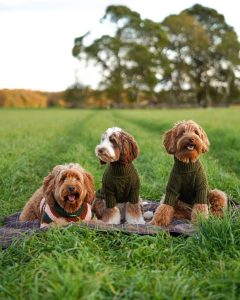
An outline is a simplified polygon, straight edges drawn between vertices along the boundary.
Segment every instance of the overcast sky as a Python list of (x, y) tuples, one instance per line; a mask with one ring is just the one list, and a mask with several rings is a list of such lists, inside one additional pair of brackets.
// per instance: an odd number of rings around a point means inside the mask
[(105, 8), (111, 4), (120, 5), (125, 5), (138, 12), (145, 18), (149, 18), (155, 21), (162, 21), (168, 14), (177, 14), (182, 10), (191, 6), (197, 3), (214, 8), (225, 16), (227, 22), (234, 27), (240, 37), (240, 31), (239, 10), (238, 0), (230, 0), (226, 1), (218, 0), (201, 0), (197, 1), (191, 0), (99, 0), (0, 0), (0, 88), (21, 88), (38, 90), (55, 91), (63, 90), (75, 82), (75, 75), (85, 84), (89, 84), (95, 87), (98, 81), (99, 77), (98, 71), (92, 67), (84, 68), (77, 59), (73, 58), (71, 54), (74, 38), (82, 35), (90, 30), (93, 37), (97, 37), (109, 31), (107, 25), (100, 24), (99, 20), (104, 14)]

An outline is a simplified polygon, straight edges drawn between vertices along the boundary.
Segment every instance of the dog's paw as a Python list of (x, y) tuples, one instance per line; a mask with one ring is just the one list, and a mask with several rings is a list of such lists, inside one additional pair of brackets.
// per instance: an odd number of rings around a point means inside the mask
[(138, 218), (131, 218), (127, 220), (126, 219), (126, 224), (133, 224), (144, 225), (146, 223), (144, 219), (142, 218), (144, 217), (140, 217)]
[(117, 206), (112, 208), (106, 208), (103, 213), (102, 219), (101, 219), (104, 223), (108, 224), (112, 224), (116, 225), (120, 224), (121, 216), (120, 217), (120, 212)]
[(148, 224), (160, 226), (167, 226), (172, 222), (174, 214), (174, 210), (173, 206), (166, 204), (160, 204), (155, 213), (152, 220)]
[(133, 203), (127, 203), (126, 208), (126, 214), (125, 216), (127, 225), (128, 224), (145, 224), (145, 222), (142, 214), (141, 203), (131, 204)]
[(210, 210), (213, 215), (219, 217), (224, 217), (225, 210), (227, 210), (228, 204), (228, 199), (226, 193), (223, 192), (223, 191), (216, 189), (212, 190), (211, 190), (208, 197), (208, 200), (210, 204)]
[(205, 218), (208, 218), (209, 214), (208, 205), (206, 204), (194, 204), (191, 215), (191, 222), (194, 223), (197, 221), (198, 217), (202, 217), (201, 216)]

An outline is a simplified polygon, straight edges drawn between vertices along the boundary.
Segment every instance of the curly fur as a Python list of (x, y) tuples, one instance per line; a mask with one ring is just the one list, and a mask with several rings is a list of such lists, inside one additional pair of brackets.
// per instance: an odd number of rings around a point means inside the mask
[(95, 150), (96, 154), (99, 158), (101, 163), (115, 162), (118, 161), (121, 163), (126, 164), (131, 163), (135, 159), (136, 159), (139, 153), (139, 148), (137, 143), (133, 137), (129, 134), (120, 128), (114, 127), (108, 129), (102, 136), (101, 144), (97, 145)]
[(198, 217), (201, 216), (205, 218), (208, 218), (209, 214), (208, 205), (206, 204), (194, 204), (193, 207), (191, 215), (191, 219), (192, 223), (195, 223), (196, 222)]
[[(168, 153), (174, 155), (181, 161), (186, 163), (191, 162), (195, 162), (203, 152), (204, 153), (208, 152), (210, 143), (207, 136), (205, 132), (196, 122), (191, 120), (187, 121), (182, 121), (175, 124), (172, 129), (168, 131), (164, 134), (163, 143)], [(188, 147), (193, 147), (193, 149), (189, 151)]]
[(69, 163), (71, 164), (59, 165), (55, 166), (51, 172), (45, 177), (43, 181), (43, 185), (37, 190), (29, 200), (24, 207), (22, 212), (20, 216), (20, 220), (23, 221), (41, 219), (40, 206), (40, 202), (44, 197), (46, 202), (50, 207), (53, 207), (56, 201), (66, 212), (71, 213), (77, 211), (80, 207), (83, 202), (92, 203), (95, 194), (94, 189), (94, 181), (92, 175), (84, 170), (79, 164)]
[(224, 210), (226, 210), (228, 206), (228, 201), (227, 196), (224, 192), (217, 189), (215, 189), (210, 192), (208, 199), (210, 205), (211, 213), (214, 215), (219, 217), (223, 217), (224, 215)]
[(121, 217), (119, 208), (118, 207), (114, 207), (112, 208), (106, 208), (104, 211), (103, 215), (101, 219), (104, 223), (111, 224), (120, 224)]
[(126, 206), (126, 213), (125, 218), (126, 216), (126, 222), (130, 224), (145, 224), (145, 222), (142, 215), (142, 208), (140, 203), (133, 204), (129, 203), (127, 203)]
[[(163, 143), (168, 153), (175, 156), (179, 160), (185, 163), (196, 162), (202, 153), (208, 152), (210, 144), (206, 132), (195, 122), (191, 120), (187, 121), (182, 121), (178, 122), (168, 131), (164, 134)], [(150, 224), (165, 226), (171, 222), (173, 218), (180, 219), (188, 219), (195, 222), (198, 214), (208, 217), (208, 204), (198, 204), (190, 205), (184, 202), (184, 199), (178, 199), (173, 207), (165, 204), (161, 201), (159, 206), (156, 211)], [(228, 203), (226, 194), (224, 192), (217, 190), (213, 190), (209, 192), (208, 200), (210, 207), (211, 214), (221, 217), (223, 217), (224, 211), (227, 207)]]
[[(114, 127), (113, 128), (109, 128), (103, 133), (100, 144), (96, 146), (95, 152), (97, 157), (100, 159), (101, 164), (118, 162), (124, 165), (130, 164), (133, 160), (137, 158), (139, 154), (139, 148), (137, 143), (133, 137), (129, 134), (121, 129), (122, 128)], [(140, 224), (145, 223), (143, 219), (142, 214), (139, 203), (133, 204), (129, 204), (121, 210), (121, 220), (125, 220), (130, 223), (136, 223)], [(113, 219), (112, 215), (113, 211), (106, 208), (106, 204), (104, 200), (100, 199), (95, 199), (93, 206), (93, 211), (97, 217), (105, 222), (109, 223)]]
[(160, 226), (167, 226), (172, 222), (174, 215), (174, 207), (170, 205), (164, 204), (160, 204), (156, 210), (152, 220), (149, 224)]

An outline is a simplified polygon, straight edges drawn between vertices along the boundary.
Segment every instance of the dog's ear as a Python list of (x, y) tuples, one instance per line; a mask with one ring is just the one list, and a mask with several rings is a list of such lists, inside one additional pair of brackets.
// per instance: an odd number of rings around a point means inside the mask
[(56, 165), (51, 172), (44, 178), (43, 183), (43, 194), (47, 203), (51, 206), (53, 206), (55, 202), (54, 196), (55, 186), (55, 179), (57, 175), (61, 169), (61, 167), (60, 165)]
[(206, 132), (199, 126), (200, 133), (200, 137), (202, 141), (202, 153), (204, 153), (208, 152), (210, 144), (210, 143), (207, 136)]
[(85, 171), (83, 175), (84, 177), (84, 184), (86, 188), (87, 192), (86, 196), (84, 200), (86, 202), (90, 204), (93, 202), (95, 195), (94, 184), (94, 180), (93, 176), (89, 173)]
[(127, 133), (122, 131), (122, 132), (119, 133), (120, 147), (120, 157), (119, 161), (125, 164), (131, 163), (132, 161), (138, 157), (139, 153), (139, 148), (137, 143), (133, 137)]
[(169, 154), (173, 154), (174, 155), (176, 151), (176, 140), (175, 142), (176, 134), (176, 130), (177, 129), (173, 128), (172, 129), (164, 133), (163, 140), (163, 144), (165, 148)]

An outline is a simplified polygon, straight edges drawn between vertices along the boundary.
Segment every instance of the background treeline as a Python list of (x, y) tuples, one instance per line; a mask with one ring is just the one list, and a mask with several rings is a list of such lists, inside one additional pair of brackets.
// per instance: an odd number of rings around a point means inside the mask
[(0, 90), (0, 107), (7, 107), (26, 108), (30, 107), (35, 108), (45, 108), (51, 106), (65, 106), (66, 104), (64, 100), (63, 99), (64, 92), (60, 92), (52, 93), (48, 92), (36, 91), (20, 89), (14, 89), (12, 90), (8, 89), (2, 89), (4, 90)]
[(223, 15), (219, 14), (216, 10), (196, 4), (177, 15), (170, 15), (161, 22), (155, 22), (151, 20), (142, 18), (139, 13), (124, 6), (108, 6), (101, 22), (110, 22), (112, 29), (112, 34), (102, 36), (88, 43), (88, 33), (75, 39), (75, 44), (72, 52), (75, 57), (84, 62), (93, 62), (102, 70), (102, 80), (98, 88), (106, 93), (106, 97), (111, 100), (112, 105), (119, 106), (131, 103), (135, 105), (193, 105), (197, 106), (228, 105), (232, 102), (239, 102), (240, 96), (240, 44), (234, 28), (227, 24)]
[(81, 79), (66, 90), (58, 93), (36, 92), (25, 90), (0, 90), (0, 106), (9, 107), (46, 107), (50, 106), (73, 107), (143, 107), (148, 106), (159, 107), (200, 106), (204, 107), (211, 106), (227, 106), (231, 104), (240, 104), (240, 43), (234, 28), (227, 24), (223, 15), (219, 14), (216, 10), (196, 4), (192, 7), (183, 11), (177, 15), (170, 15), (161, 22), (157, 22), (147, 19), (143, 19), (139, 13), (124, 6), (108, 6), (101, 22), (109, 22), (111, 30), (111, 35), (106, 34), (92, 41), (89, 32), (75, 39), (72, 55), (82, 62), (96, 65), (101, 71), (102, 76), (98, 88), (94, 90), (81, 84)]
[(69, 87), (66, 91), (58, 92), (49, 92), (37, 91), (21, 89), (4, 89), (0, 90), (0, 107), (10, 108), (8, 107), (17, 108), (35, 108), (58, 107), (76, 108), (81, 107), (104, 107), (102, 108), (110, 107), (111, 101), (106, 98), (106, 93), (103, 91), (94, 90), (77, 83)]

